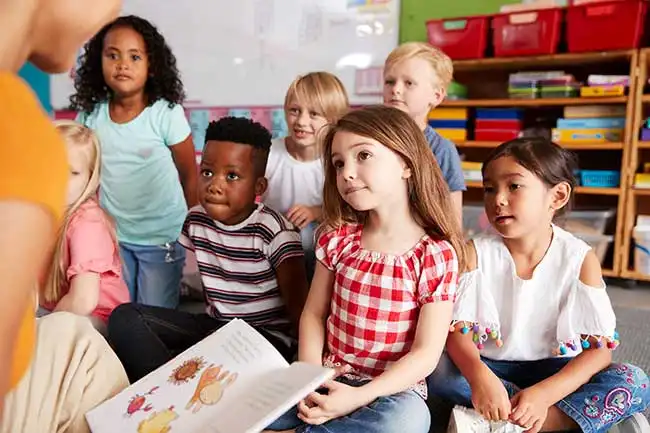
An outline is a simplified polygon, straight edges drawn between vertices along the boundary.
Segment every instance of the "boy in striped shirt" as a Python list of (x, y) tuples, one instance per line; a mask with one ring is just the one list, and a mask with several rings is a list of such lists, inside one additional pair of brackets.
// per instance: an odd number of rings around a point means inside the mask
[(261, 333), (290, 361), (295, 355), (298, 324), (308, 289), (304, 263), (304, 255), (299, 231), (279, 213), (256, 201), (256, 197), (263, 194), (267, 185), (264, 175), (272, 137), (262, 125), (244, 118), (227, 117), (208, 125), (199, 176), (199, 204), (188, 212), (179, 242), (195, 253), (207, 303), (207, 313), (196, 314), (129, 303), (115, 310), (109, 321), (109, 337), (132, 382), (149, 373), (236, 317), (244, 319)]

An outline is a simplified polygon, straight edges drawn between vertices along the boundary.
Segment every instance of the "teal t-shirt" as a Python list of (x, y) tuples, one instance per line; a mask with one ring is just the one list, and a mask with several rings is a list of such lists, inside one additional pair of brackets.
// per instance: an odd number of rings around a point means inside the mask
[(95, 131), (101, 143), (102, 161), (100, 200), (103, 207), (115, 219), (119, 241), (140, 245), (160, 245), (178, 240), (187, 211), (187, 207), (176, 167), (169, 147), (184, 141), (191, 133), (182, 105), (175, 105), (171, 109), (167, 100), (159, 100), (150, 106), (146, 107), (139, 116), (127, 123), (119, 124), (111, 121), (108, 102), (98, 104), (91, 113), (80, 113), (76, 120)]

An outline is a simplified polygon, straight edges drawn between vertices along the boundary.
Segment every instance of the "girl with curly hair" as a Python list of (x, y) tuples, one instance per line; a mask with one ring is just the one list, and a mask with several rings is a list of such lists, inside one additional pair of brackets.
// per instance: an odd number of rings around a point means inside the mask
[(101, 204), (116, 221), (120, 252), (124, 262), (124, 274), (133, 302), (169, 308), (178, 307), (180, 282), (186, 254), (177, 241), (188, 208), (197, 204), (197, 170), (190, 128), (181, 105), (185, 95), (174, 55), (163, 37), (151, 23), (137, 16), (123, 16), (108, 24), (87, 43), (75, 81), (76, 92), (71, 98), (72, 108), (80, 112), (76, 120), (96, 131), (102, 147)]

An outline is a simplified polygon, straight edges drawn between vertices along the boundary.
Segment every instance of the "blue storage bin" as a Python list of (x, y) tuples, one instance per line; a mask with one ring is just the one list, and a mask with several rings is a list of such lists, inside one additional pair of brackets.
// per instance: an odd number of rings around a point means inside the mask
[(429, 119), (428, 123), (432, 128), (437, 129), (437, 128), (444, 129), (465, 129), (467, 126), (467, 119)]
[(606, 170), (580, 170), (580, 184), (585, 187), (606, 188), (614, 188), (620, 186), (620, 171)]
[(573, 119), (560, 118), (557, 122), (557, 129), (602, 129), (600, 128), (608, 129), (617, 129), (625, 127), (625, 118), (587, 118), (581, 119), (577, 118)]
[(476, 108), (476, 119), (487, 119), (510, 120), (514, 120), (516, 119), (521, 120), (523, 117), (523, 110), (518, 108)]

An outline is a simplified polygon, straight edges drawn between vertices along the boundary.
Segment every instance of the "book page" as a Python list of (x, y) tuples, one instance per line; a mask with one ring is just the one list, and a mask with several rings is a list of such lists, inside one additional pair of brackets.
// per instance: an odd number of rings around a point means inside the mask
[(239, 416), (223, 416), (214, 420), (204, 426), (200, 431), (211, 433), (257, 433), (263, 430), (271, 423), (325, 382), (334, 376), (334, 370), (317, 365), (299, 362), (295, 362), (288, 368), (268, 373), (258, 381), (240, 389), (236, 398), (224, 405), (223, 409), (226, 414), (239, 414)]
[(260, 379), (288, 369), (289, 365), (269, 342), (243, 320), (235, 319), (220, 329), (111, 399), (86, 414), (92, 433), (111, 433), (115, 432), (154, 433), (171, 431), (188, 432), (197, 431), (211, 419), (221, 419), (222, 408), (228, 407), (241, 389), (250, 389), (250, 384), (258, 383)]

